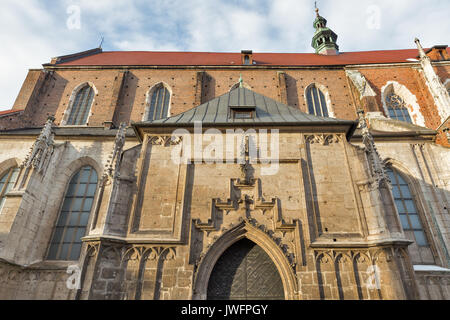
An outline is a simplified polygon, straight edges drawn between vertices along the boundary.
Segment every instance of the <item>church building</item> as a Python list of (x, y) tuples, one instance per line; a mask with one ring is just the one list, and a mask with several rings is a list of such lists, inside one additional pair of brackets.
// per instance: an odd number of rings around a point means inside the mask
[(30, 69), (12, 109), (0, 112), (0, 299), (111, 300), (145, 299), (184, 300), (322, 300), (450, 299), (450, 49), (444, 44), (424, 49), (417, 38), (413, 49), (357, 52), (339, 52), (338, 35), (327, 26), (327, 20), (316, 11), (312, 43), (315, 53), (197, 52), (104, 51), (100, 48), (54, 58), (39, 69)]

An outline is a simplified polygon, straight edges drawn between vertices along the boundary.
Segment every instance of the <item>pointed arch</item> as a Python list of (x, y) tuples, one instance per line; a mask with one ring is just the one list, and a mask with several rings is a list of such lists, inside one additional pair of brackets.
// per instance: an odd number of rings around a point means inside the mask
[[(48, 260), (78, 260), (79, 256), (78, 250), (81, 250), (81, 243), (80, 238), (89, 232), (89, 227), (92, 223), (94, 215), (96, 201), (99, 196), (97, 192), (102, 172), (101, 166), (92, 158), (85, 156), (72, 161), (67, 167), (62, 168), (62, 172), (54, 182), (54, 190), (62, 190), (65, 192), (59, 192), (59, 205), (48, 218), (51, 223), (49, 226), (51, 235), (51, 239), (47, 239), (48, 245), (45, 257)], [(65, 228), (76, 228), (76, 230), (71, 230), (72, 234), (71, 241), (67, 241), (69, 247), (75, 244), (76, 250), (63, 255), (63, 247), (65, 240)], [(63, 231), (58, 234), (58, 227)], [(71, 223), (78, 223), (76, 226)], [(66, 219), (62, 219), (64, 214)]]
[(20, 160), (17, 158), (11, 158), (0, 162), (0, 176), (1, 176), (8, 170), (13, 167), (18, 167), (20, 164)]
[(382, 87), (381, 92), (381, 99), (386, 116), (395, 120), (400, 120), (407, 121), (408, 117), (411, 119), (410, 123), (420, 126), (425, 126), (425, 121), (420, 109), (416, 96), (411, 93), (407, 87), (395, 81), (388, 81), (385, 86)]
[(72, 92), (66, 111), (65, 111), (60, 125), (87, 125), (92, 114), (92, 106), (94, 105), (95, 99), (98, 93), (98, 90), (92, 82), (84, 82), (75, 87)]
[(170, 116), (171, 109), (171, 105), (172, 91), (170, 87), (167, 83), (161, 81), (153, 85), (149, 90), (146, 95), (146, 105), (142, 121), (151, 121), (166, 118)]
[(19, 163), (17, 159), (13, 158), (7, 160), (0, 163), (0, 213), (1, 213), (3, 205), (6, 199), (6, 195), (14, 186), (17, 180), (19, 173)]
[(80, 256), (82, 244), (81, 238), (86, 235), (97, 189), (98, 181), (98, 173), (92, 166), (86, 165), (79, 169), (71, 178), (66, 190), (62, 204), (60, 208), (57, 221), (54, 228), (47, 255), (47, 260), (78, 260)]
[(312, 83), (305, 88), (304, 93), (305, 104), (307, 107), (307, 112), (313, 115), (325, 117), (335, 117), (334, 110), (333, 111), (330, 95), (328, 90), (326, 86), (318, 83)]
[(427, 216), (427, 211), (419, 185), (406, 166), (399, 162), (393, 159), (385, 160), (387, 171), (391, 181), (393, 196), (403, 229), (408, 239), (416, 243), (409, 248), (414, 264), (431, 264), (436, 263), (438, 255), (432, 235), (432, 227)]
[(207, 297), (207, 290), (210, 276), (218, 260), (227, 249), (235, 243), (245, 238), (253, 242), (265, 251), (277, 268), (282, 281), (286, 300), (293, 300), (298, 298), (298, 284), (294, 273), (287, 259), (282, 251), (270, 237), (261, 230), (244, 221), (237, 226), (223, 234), (210, 248), (199, 264), (194, 281), (193, 292), (193, 300), (205, 300)]

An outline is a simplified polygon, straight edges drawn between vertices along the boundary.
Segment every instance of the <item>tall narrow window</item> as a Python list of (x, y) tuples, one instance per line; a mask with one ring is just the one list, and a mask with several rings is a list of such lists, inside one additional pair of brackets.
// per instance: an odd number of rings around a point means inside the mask
[(398, 211), (403, 229), (407, 238), (415, 242), (415, 245), (410, 247), (410, 251), (412, 256), (413, 262), (418, 263), (434, 263), (434, 260), (427, 237), (424, 231), (423, 225), (417, 209), (414, 197), (411, 192), (409, 185), (397, 171), (391, 168), (386, 168), (391, 181), (393, 189), (392, 189), (397, 211)]
[(80, 255), (82, 242), (81, 239), (85, 234), (90, 214), (92, 207), (97, 185), (97, 173), (91, 166), (85, 166), (76, 173), (72, 178), (69, 184), (54, 231), (49, 250), (47, 259), (52, 260), (77, 260)]
[(325, 97), (322, 91), (315, 86), (316, 85), (311, 85), (307, 90), (306, 95), (308, 107), (308, 112), (313, 115), (324, 117), (328, 117), (329, 115)]
[(6, 194), (11, 190), (15, 183), (17, 179), (19, 171), (19, 167), (15, 167), (11, 168), (5, 173), (1, 176), (0, 177), (0, 212), (6, 199)]
[(154, 90), (151, 97), (148, 115), (146, 120), (151, 121), (161, 119), (168, 117), (169, 106), (170, 100), (170, 94), (168, 90), (164, 85), (160, 84)]
[(412, 123), (412, 121), (409, 112), (403, 99), (399, 96), (393, 93), (390, 93), (386, 98), (386, 102), (390, 118), (396, 120)]
[(78, 91), (73, 102), (69, 116), (66, 123), (68, 125), (82, 125), (86, 124), (91, 108), (95, 94), (94, 89), (90, 85), (86, 84), (85, 86)]

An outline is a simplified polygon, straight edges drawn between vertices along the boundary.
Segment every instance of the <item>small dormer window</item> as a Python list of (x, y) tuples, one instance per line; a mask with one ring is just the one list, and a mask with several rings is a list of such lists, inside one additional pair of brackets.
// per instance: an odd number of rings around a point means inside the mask
[(249, 106), (242, 107), (240, 106), (232, 106), (234, 107), (230, 107), (230, 117), (233, 119), (253, 119), (255, 115), (255, 107)]
[(252, 65), (253, 63), (253, 55), (252, 50), (242, 50), (241, 52), (242, 64), (245, 65)]
[(252, 119), (253, 117), (253, 112), (251, 111), (234, 110), (234, 119)]

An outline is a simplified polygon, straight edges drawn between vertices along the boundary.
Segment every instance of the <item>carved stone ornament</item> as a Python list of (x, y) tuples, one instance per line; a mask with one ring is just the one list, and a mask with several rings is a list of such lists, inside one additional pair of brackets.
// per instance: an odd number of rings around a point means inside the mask
[(22, 168), (33, 168), (39, 173), (43, 173), (47, 167), (54, 150), (54, 134), (52, 128), (53, 123), (55, 119), (53, 116), (50, 116), (36, 141), (34, 143), (29, 153), (21, 165)]
[(125, 142), (126, 136), (126, 131), (127, 123), (121, 123), (117, 132), (114, 145), (113, 150), (105, 167), (103, 178), (102, 176), (104, 182), (109, 177), (113, 178), (115, 179), (119, 177), (120, 173), (121, 156)]
[(338, 143), (342, 141), (343, 140), (343, 136), (338, 134), (316, 134), (314, 135), (307, 135), (305, 136), (305, 140), (311, 144), (315, 144), (328, 145), (334, 143)]
[(158, 145), (167, 147), (168, 146), (173, 145), (177, 145), (181, 143), (182, 141), (182, 137), (178, 136), (150, 136), (148, 140), (150, 145)]
[(367, 97), (372, 97), (376, 96), (376, 94), (369, 84), (368, 84), (366, 79), (365, 78), (359, 71), (355, 70), (346, 70), (347, 75), (353, 83), (358, 90), (360, 94), (360, 98)]
[(269, 236), (278, 247), (282, 250), (293, 269), (295, 269), (298, 254), (296, 244), (299, 240), (298, 231), (299, 225), (298, 221), (283, 218), (279, 198), (272, 198), (271, 201), (266, 201), (259, 193), (262, 189), (260, 179), (254, 179), (252, 184), (247, 184), (239, 179), (231, 179), (231, 183), (230, 198), (225, 200), (218, 199), (212, 199), (212, 207), (211, 218), (206, 221), (195, 219), (193, 221), (195, 228), (204, 233), (209, 241), (204, 251), (200, 254), (198, 263), (200, 263), (206, 253), (217, 240), (231, 230), (233, 230), (240, 226), (250, 225), (260, 230)]
[(363, 141), (369, 164), (371, 176), (372, 177), (374, 186), (377, 187), (384, 182), (390, 185), (390, 180), (385, 170), (385, 166), (376, 148), (372, 134), (371, 134), (367, 125), (366, 119), (364, 115), (364, 111), (360, 110), (358, 111), (359, 121), (359, 127), (361, 130)]

